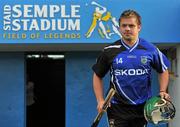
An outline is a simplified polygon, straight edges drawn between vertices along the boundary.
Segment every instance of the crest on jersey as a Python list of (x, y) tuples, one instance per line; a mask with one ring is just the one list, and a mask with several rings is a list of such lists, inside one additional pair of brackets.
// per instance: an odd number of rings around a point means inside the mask
[(146, 64), (147, 62), (147, 56), (141, 56), (141, 63)]

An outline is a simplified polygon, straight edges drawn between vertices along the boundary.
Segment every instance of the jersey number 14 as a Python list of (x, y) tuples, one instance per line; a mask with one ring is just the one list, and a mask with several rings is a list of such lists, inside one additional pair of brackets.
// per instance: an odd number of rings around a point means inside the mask
[(122, 58), (116, 58), (116, 63), (119, 64), (119, 63), (122, 64), (123, 63)]

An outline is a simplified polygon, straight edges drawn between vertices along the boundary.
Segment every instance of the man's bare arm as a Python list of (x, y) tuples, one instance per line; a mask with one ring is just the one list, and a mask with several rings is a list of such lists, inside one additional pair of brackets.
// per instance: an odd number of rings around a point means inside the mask
[(103, 80), (94, 73), (93, 78), (93, 87), (94, 91), (97, 101), (98, 104), (97, 107), (98, 112), (100, 112), (102, 109), (104, 102), (104, 98), (103, 93), (104, 95), (103, 86)]
[(168, 93), (167, 92), (168, 85), (169, 81), (169, 73), (167, 69), (165, 72), (164, 70), (164, 72), (159, 74), (159, 78), (160, 90), (160, 94), (161, 98), (170, 99), (170, 97)]

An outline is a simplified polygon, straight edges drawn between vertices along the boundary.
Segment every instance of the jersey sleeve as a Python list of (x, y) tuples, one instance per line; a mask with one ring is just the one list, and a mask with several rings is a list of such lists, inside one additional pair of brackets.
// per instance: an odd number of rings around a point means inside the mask
[(152, 66), (158, 73), (162, 73), (170, 67), (170, 63), (166, 56), (165, 56), (157, 47), (153, 53), (153, 57)]
[(103, 78), (109, 70), (110, 66), (108, 63), (108, 58), (104, 51), (102, 52), (101, 52), (97, 59), (95, 64), (94, 64), (92, 68), (93, 70), (96, 74), (98, 76), (101, 78)]

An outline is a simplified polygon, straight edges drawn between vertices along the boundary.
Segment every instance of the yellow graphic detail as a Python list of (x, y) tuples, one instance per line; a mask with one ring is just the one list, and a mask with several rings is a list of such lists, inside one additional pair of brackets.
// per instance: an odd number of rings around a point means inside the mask
[(101, 38), (105, 38), (105, 37), (102, 32), (100, 28), (98, 28), (98, 33), (100, 34)]
[(106, 21), (110, 20), (111, 16), (111, 14), (112, 13), (108, 12), (107, 13), (103, 18), (102, 16), (102, 21)]
[[(111, 39), (111, 36), (114, 34), (116, 34), (121, 37), (121, 35), (119, 31), (119, 26), (118, 22), (117, 22), (115, 17), (113, 17), (110, 11), (107, 11), (107, 8), (101, 5), (94, 1), (92, 1), (91, 4), (92, 5), (96, 6), (94, 11), (92, 21), (90, 26), (86, 34), (85, 33), (86, 38), (90, 38), (92, 35), (92, 34), (97, 26), (98, 26), (98, 32), (101, 37), (102, 38)], [(109, 29), (111, 28), (107, 25), (104, 24), (108, 24), (106, 23), (110, 21), (111, 23), (111, 27), (113, 28)]]

